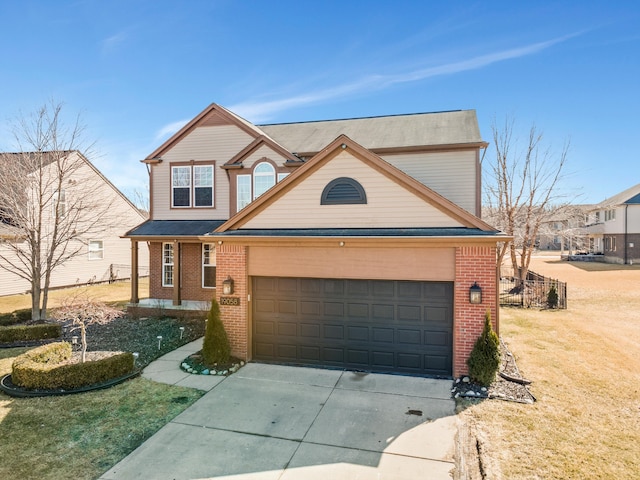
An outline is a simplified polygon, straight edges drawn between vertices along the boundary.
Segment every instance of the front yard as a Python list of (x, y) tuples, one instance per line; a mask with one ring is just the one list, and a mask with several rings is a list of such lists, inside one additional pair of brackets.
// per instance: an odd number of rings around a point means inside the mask
[[(200, 391), (161, 384), (141, 378), (135, 378), (112, 388), (68, 396), (31, 398), (11, 398), (0, 391), (0, 479), (58, 479), (62, 478), (89, 479), (97, 478), (204, 394)], [(203, 334), (204, 321), (165, 319), (120, 319), (108, 325), (90, 327), (88, 335), (89, 350), (121, 349), (139, 352), (138, 365), (144, 365), (161, 355)], [(91, 287), (91, 295), (123, 302), (128, 294), (127, 283)], [(0, 376), (10, 373), (13, 359), (28, 348), (0, 349)], [(8, 310), (20, 307), (21, 297), (3, 297), (4, 304), (12, 305)], [(158, 335), (162, 335), (162, 350), (158, 349)], [(65, 291), (59, 290), (55, 293), (62, 296)], [(181, 333), (179, 326), (186, 326)]]
[(539, 273), (568, 282), (569, 309), (556, 311), (524, 310), (508, 308), (501, 310), (501, 336), (515, 355), (522, 375), (534, 382), (530, 389), (538, 400), (533, 406), (497, 401), (485, 401), (464, 410), (461, 417), (477, 425), (485, 453), (482, 459), (490, 478), (519, 479), (609, 479), (640, 478), (640, 353), (640, 267), (561, 262), (556, 256), (535, 258), (531, 269)]

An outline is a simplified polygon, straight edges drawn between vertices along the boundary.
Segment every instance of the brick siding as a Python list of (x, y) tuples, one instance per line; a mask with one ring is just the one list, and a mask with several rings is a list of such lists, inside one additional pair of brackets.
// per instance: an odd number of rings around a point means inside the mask
[[(497, 331), (497, 300), (496, 251), (495, 247), (457, 247), (455, 259), (454, 312), (453, 354), (454, 356), (453, 375), (457, 377), (468, 373), (467, 360), (475, 342), (483, 330), (485, 313), (490, 310), (493, 326)], [(482, 288), (482, 303), (478, 305), (469, 304), (469, 289), (475, 282)]]
[(219, 302), (222, 295), (222, 283), (228, 276), (234, 280), (234, 292), (230, 297), (238, 297), (241, 305), (220, 305), (221, 317), (231, 344), (232, 355), (242, 359), (248, 359), (249, 339), (248, 330), (249, 326), (248, 317), (248, 284), (247, 253), (248, 247), (243, 246), (222, 244), (217, 246), (217, 269), (216, 274), (217, 292), (216, 297)]

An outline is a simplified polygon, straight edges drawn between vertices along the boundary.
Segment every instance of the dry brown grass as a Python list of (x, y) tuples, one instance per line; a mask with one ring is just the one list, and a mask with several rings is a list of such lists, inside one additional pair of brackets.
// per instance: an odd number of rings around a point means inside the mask
[[(90, 298), (94, 298), (106, 303), (119, 303), (124, 304), (128, 302), (130, 298), (130, 292), (131, 286), (130, 281), (120, 281), (112, 284), (107, 283), (94, 285), (52, 290), (49, 293), (49, 298), (48, 307), (55, 307), (60, 305), (63, 300), (73, 293), (83, 295), (86, 293)], [(30, 295), (22, 294), (23, 295), (0, 296), (0, 313), (8, 313), (20, 309), (31, 308), (31, 299)], [(148, 296), (148, 277), (140, 279), (139, 288), (139, 293), (142, 299)]]
[(487, 401), (467, 409), (462, 415), (472, 417), (488, 441), (488, 451), (493, 463), (497, 463), (504, 479), (613, 479), (640, 478), (640, 281), (640, 266), (621, 266), (601, 264), (561, 262), (557, 257), (540, 257), (533, 260), (531, 270), (568, 282), (569, 309), (562, 311), (501, 309), (501, 335), (517, 358), (518, 365), (523, 375), (534, 381), (531, 390), (538, 400), (533, 406), (494, 401)]

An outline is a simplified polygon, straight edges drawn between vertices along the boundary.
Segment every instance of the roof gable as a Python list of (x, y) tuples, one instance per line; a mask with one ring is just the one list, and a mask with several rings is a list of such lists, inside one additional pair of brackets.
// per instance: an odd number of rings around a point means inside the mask
[(227, 162), (224, 164), (222, 168), (238, 168), (242, 166), (242, 162), (261, 147), (266, 146), (286, 159), (286, 163), (296, 165), (302, 162), (280, 145), (268, 137), (261, 135), (252, 142)]
[[(282, 228), (383, 227), (458, 227), (477, 228), (484, 231), (495, 231), (492, 227), (391, 165), (346, 136), (342, 134), (317, 155), (284, 180), (242, 210), (219, 228), (215, 232), (224, 232), (230, 230), (260, 228)], [(368, 198), (368, 204), (342, 205), (320, 205), (321, 192), (330, 181), (341, 176), (348, 176), (363, 184)]]
[(635, 204), (640, 203), (640, 184), (637, 184), (613, 196), (606, 199), (602, 202), (596, 206), (596, 209), (616, 206), (626, 204)]
[(259, 128), (230, 111), (219, 105), (213, 103), (204, 110), (166, 141), (143, 161), (145, 163), (156, 163), (158, 158), (169, 150), (184, 138), (197, 127), (204, 126), (235, 125), (255, 138), (265, 134)]

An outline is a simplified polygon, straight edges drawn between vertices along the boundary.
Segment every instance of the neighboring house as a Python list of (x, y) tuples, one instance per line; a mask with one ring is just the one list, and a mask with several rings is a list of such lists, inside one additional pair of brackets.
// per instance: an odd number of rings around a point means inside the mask
[[(136, 265), (137, 244), (150, 242), (150, 299), (140, 300), (135, 280), (132, 284), (132, 309), (159, 306), (186, 308), (217, 298), (234, 354), (246, 360), (448, 377), (467, 373), (467, 357), (481, 332), (486, 312), (490, 312), (497, 329), (496, 244), (507, 238), (480, 219), (480, 151), (488, 145), (480, 137), (475, 110), (256, 126), (213, 103), (143, 161), (150, 167), (150, 220), (126, 233), (133, 243), (132, 264)], [(471, 293), (479, 288), (483, 294), (479, 303), (470, 303)]]
[(585, 228), (589, 211), (593, 208), (593, 205), (567, 205), (559, 208), (550, 215), (550, 217), (541, 224), (537, 241), (537, 248), (540, 250), (556, 250), (574, 252), (574, 251), (585, 252), (588, 248), (588, 239)]
[[(75, 151), (68, 154), (81, 162), (63, 182), (65, 188), (52, 194), (61, 201), (59, 208), (63, 209), (74, 200), (75, 191), (80, 188), (90, 190), (92, 198), (97, 198), (109, 207), (109, 214), (104, 216), (93, 231), (98, 233), (77, 240), (70, 248), (80, 248), (81, 253), (54, 269), (50, 284), (51, 288), (79, 285), (97, 282), (104, 282), (131, 277), (131, 246), (129, 240), (121, 238), (123, 228), (131, 228), (148, 218), (138, 209), (105, 177), (81, 154)], [(24, 242), (18, 229), (13, 227), (10, 212), (0, 216), (0, 254), (11, 259), (16, 255), (8, 248), (8, 243)], [(0, 296), (27, 293), (31, 288), (30, 282), (0, 267)], [(139, 274), (148, 274), (148, 249), (144, 243), (140, 247)], [(50, 229), (53, 222), (53, 209), (50, 205), (45, 211), (45, 223), (44, 230)], [(18, 162), (21, 154), (3, 154), (3, 158)]]
[(630, 264), (640, 262), (640, 183), (622, 192), (605, 200), (592, 208), (589, 214), (587, 229), (589, 240), (589, 252), (596, 254), (602, 254), (606, 263)]

